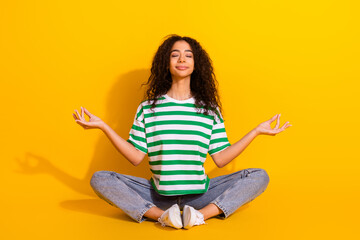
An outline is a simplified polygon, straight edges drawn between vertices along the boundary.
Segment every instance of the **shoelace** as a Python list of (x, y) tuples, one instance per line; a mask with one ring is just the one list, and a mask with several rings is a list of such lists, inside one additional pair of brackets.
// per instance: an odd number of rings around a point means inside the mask
[(163, 222), (161, 218), (162, 217), (158, 218), (158, 222), (160, 223), (162, 227), (165, 227), (166, 225), (164, 221)]
[(204, 220), (204, 217), (202, 213), (201, 215), (201, 213), (197, 211), (196, 214), (197, 215), (196, 222), (193, 224), (196, 225), (206, 224)]

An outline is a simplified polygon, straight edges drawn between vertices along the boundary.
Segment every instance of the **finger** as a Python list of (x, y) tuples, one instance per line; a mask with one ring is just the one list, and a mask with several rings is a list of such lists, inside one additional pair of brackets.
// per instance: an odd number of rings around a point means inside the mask
[(81, 120), (75, 120), (76, 122), (77, 123), (82, 126), (83, 126), (83, 122), (82, 124)]
[(76, 121), (77, 120), (78, 120), (77, 116), (73, 113), (72, 115)]
[(275, 136), (277, 133), (278, 135), (278, 130), (268, 130), (267, 133), (268, 135)]
[(281, 127), (281, 131), (283, 131), (290, 126), (291, 126), (289, 123), (289, 121), (287, 122)]
[(77, 123), (84, 128), (87, 128), (88, 127), (85, 123), (80, 120), (76, 120)]
[(278, 129), (280, 124), (280, 115), (282, 114), (278, 114), (277, 117), (277, 121), (276, 125), (274, 129)]
[(75, 108), (74, 112), (75, 110), (75, 114), (74, 114), (77, 118), (78, 120), (79, 118), (79, 117), (77, 113), (77, 110)]
[(82, 118), (85, 119), (84, 116), (84, 110), (82, 106), (81, 109)]
[(85, 114), (87, 114), (90, 118), (92, 114), (85, 108), (84, 107)]
[(85, 121), (81, 116), (79, 112), (76, 110), (75, 110), (80, 120)]
[(277, 117), (277, 115), (274, 115), (273, 117), (268, 120), (268, 122), (269, 120), (271, 124)]
[(83, 121), (84, 120), (78, 119), (74, 121), (78, 122), (77, 123), (83, 126), (87, 123)]
[(81, 119), (80, 116), (79, 112), (75, 109), (75, 113), (76, 113), (78, 119)]
[(85, 113), (89, 116), (89, 119), (95, 116), (89, 112), (85, 107), (84, 109)]
[(274, 136), (278, 134), (284, 130), (282, 129), (275, 129), (277, 130), (273, 131), (273, 134)]

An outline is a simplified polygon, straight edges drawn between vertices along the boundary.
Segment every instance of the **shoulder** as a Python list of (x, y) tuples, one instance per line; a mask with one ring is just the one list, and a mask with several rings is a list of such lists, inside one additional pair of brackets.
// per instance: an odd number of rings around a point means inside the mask
[[(218, 106), (216, 106), (215, 109), (211, 109), (210, 107), (207, 107), (207, 111), (208, 110), (206, 115), (211, 116), (214, 122), (212, 123), (215, 124), (222, 123), (224, 121), (222, 115)], [(200, 106), (201, 110), (201, 113), (204, 114), (205, 114), (206, 110), (204, 106)]]
[(152, 105), (154, 103), (152, 102), (163, 100), (165, 99), (164, 95), (161, 95), (159, 96), (154, 99), (148, 99), (148, 98), (144, 100), (143, 99), (140, 103), (140, 105), (144, 106), (148, 105)]

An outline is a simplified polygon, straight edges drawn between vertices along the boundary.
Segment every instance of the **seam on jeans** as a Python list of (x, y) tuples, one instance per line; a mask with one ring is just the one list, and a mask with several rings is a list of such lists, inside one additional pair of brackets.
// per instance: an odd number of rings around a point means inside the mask
[(127, 180), (132, 182), (137, 185), (142, 186), (145, 188), (150, 189), (151, 189), (151, 187), (140, 182), (137, 182), (137, 181), (130, 178), (125, 177)]
[(215, 185), (210, 179), (209, 185), (209, 188), (207, 189), (213, 189), (213, 188), (225, 183), (232, 180), (233, 179), (228, 179), (230, 178), (226, 179), (225, 179), (219, 182), (218, 181)]
[[(142, 186), (146, 188), (151, 189), (151, 186), (149, 186), (145, 184), (144, 184), (141, 182), (139, 182), (131, 178), (132, 177), (131, 175), (121, 174), (114, 172), (116, 174), (112, 174), (118, 178), (122, 177), (126, 179), (127, 181), (132, 182), (137, 185)], [(145, 179), (146, 180), (149, 182), (149, 180)]]
[(249, 172), (247, 169), (243, 169), (229, 174), (227, 175), (222, 175), (224, 176), (228, 176), (228, 178), (225, 178), (221, 181), (214, 185), (214, 183), (210, 183), (212, 182), (210, 180), (209, 189), (211, 189), (215, 187), (233, 180), (233, 177), (235, 177), (242, 172), (243, 172), (247, 171), (248, 173), (248, 174), (244, 174), (245, 176), (243, 177), (247, 177), (248, 176)]
[(151, 208), (155, 206), (155, 205), (151, 203), (147, 203), (145, 207), (141, 213), (140, 213), (138, 218), (137, 219), (138, 222), (140, 223), (145, 220), (143, 217), (144, 214)]
[(227, 218), (229, 214), (228, 213), (226, 209), (219, 203), (219, 202), (215, 201), (210, 202), (216, 205), (216, 206), (222, 210), (225, 216), (225, 218)]

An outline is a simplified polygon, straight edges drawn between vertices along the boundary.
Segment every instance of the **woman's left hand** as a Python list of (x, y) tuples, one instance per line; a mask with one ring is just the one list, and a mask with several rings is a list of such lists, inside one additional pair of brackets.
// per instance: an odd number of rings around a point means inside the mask
[[(283, 131), (287, 128), (291, 126), (288, 121), (280, 128), (279, 129), (280, 121), (280, 115), (282, 114), (278, 114), (276, 115), (270, 119), (258, 125), (255, 129), (258, 134), (272, 135), (273, 136)], [(275, 128), (272, 129), (270, 125), (276, 118), (277, 120), (277, 122)]]

